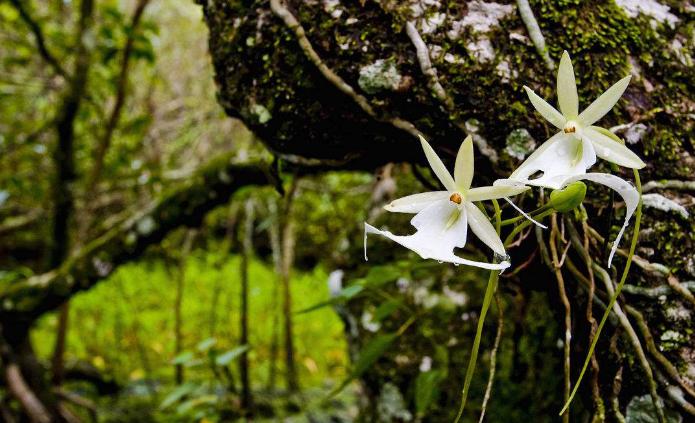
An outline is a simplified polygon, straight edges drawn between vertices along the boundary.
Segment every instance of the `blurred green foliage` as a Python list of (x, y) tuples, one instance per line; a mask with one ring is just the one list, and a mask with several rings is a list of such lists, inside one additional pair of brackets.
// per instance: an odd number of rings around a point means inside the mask
[[(184, 351), (177, 356), (174, 352), (173, 304), (174, 300), (173, 275), (162, 260), (148, 260), (122, 267), (110, 278), (91, 291), (76, 297), (71, 303), (73, 324), (69, 333), (67, 361), (87, 361), (106, 375), (111, 375), (130, 392), (141, 392), (145, 398), (149, 398), (148, 383), (155, 388), (156, 395), (149, 400), (164, 412), (183, 407), (176, 414), (185, 414), (225, 406), (224, 396), (209, 393), (225, 390), (221, 386), (230, 381), (219, 368), (227, 368), (238, 385), (238, 374), (235, 361), (239, 354), (239, 256), (228, 255), (228, 246), (222, 243), (191, 252), (185, 262), (183, 317)], [(327, 308), (304, 315), (295, 316), (295, 346), (301, 384), (306, 387), (329, 388), (345, 377), (347, 364), (346, 348), (341, 321), (331, 309)], [(280, 335), (280, 327), (273, 329), (273, 316), (282, 313), (272, 298), (277, 277), (270, 266), (260, 260), (252, 260), (250, 268), (250, 310), (251, 328), (249, 350), (252, 386), (260, 391), (266, 390), (269, 377), (270, 349), (273, 333)], [(305, 308), (328, 297), (327, 274), (320, 266), (309, 272), (296, 273), (292, 281), (295, 309)], [(39, 356), (48, 359), (53, 349), (57, 316), (51, 315), (41, 320), (32, 336)], [(184, 365), (186, 382), (177, 388), (173, 383), (174, 367), (176, 363)], [(282, 357), (277, 355), (278, 384), (282, 385)], [(195, 406), (183, 401), (184, 397), (200, 400)]]

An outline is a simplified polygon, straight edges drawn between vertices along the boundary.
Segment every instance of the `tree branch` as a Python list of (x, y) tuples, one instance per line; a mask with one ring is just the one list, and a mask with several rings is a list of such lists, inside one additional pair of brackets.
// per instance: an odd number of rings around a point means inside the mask
[(363, 111), (376, 120), (390, 124), (397, 128), (407, 132), (416, 138), (422, 134), (411, 122), (397, 117), (393, 117), (383, 116), (375, 111), (367, 99), (362, 95), (356, 92), (349, 84), (326, 65), (311, 44), (302, 25), (288, 9), (282, 4), (282, 0), (270, 0), (271, 9), (275, 15), (281, 19), (285, 24), (295, 35), (298, 43), (300, 47), (309, 60), (314, 64), (325, 78), (339, 90), (350, 97)]
[(116, 97), (104, 131), (97, 144), (94, 157), (94, 164), (86, 184), (88, 194), (93, 193), (100, 179), (106, 154), (110, 146), (113, 135), (118, 125), (128, 92), (128, 83), (131, 60), (136, 33), (146, 7), (149, 3), (149, 0), (139, 0), (133, 13), (128, 34), (123, 51), (117, 83), (116, 90)]
[(10, 285), (0, 293), (0, 321), (32, 323), (39, 316), (54, 309), (78, 292), (89, 289), (112, 272), (119, 265), (137, 259), (147, 247), (160, 241), (172, 230), (184, 225), (191, 226), (198, 225), (208, 211), (226, 202), (235, 191), (245, 186), (268, 184), (266, 164), (232, 164), (233, 155), (229, 154), (221, 157), (204, 167), (180, 187), (169, 192), (108, 232), (85, 246), (64, 262), (60, 268)]
[[(42, 28), (38, 23), (29, 13), (22, 1), (18, 0), (10, 0), (10, 2), (17, 11), (24, 22), (29, 28), (33, 35), (37, 44), (37, 48), (41, 56), (49, 65), (53, 69), (55, 73), (67, 80), (70, 77), (60, 64), (56, 57), (51, 53), (46, 44)], [(28, 1), (25, 1), (26, 5), (28, 5)]]
[(46, 408), (31, 389), (24, 378), (20, 369), (8, 344), (2, 339), (0, 342), (0, 356), (5, 378), (6, 385), (10, 393), (15, 397), (29, 417), (32, 422), (41, 423), (47, 423), (51, 422), (51, 418)]

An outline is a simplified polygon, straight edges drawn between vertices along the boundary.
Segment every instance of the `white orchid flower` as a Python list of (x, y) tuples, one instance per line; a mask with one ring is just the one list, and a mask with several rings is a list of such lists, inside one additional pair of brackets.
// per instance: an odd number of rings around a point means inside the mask
[[(579, 114), (578, 109), (578, 97), (575, 76), (569, 55), (565, 50), (561, 59), (557, 79), (558, 102), (561, 112), (554, 108), (525, 85), (524, 87), (532, 104), (543, 117), (560, 130), (539, 148), (512, 174), (511, 179), (528, 181), (529, 184), (558, 188), (568, 176), (582, 174), (595, 163), (597, 156), (618, 165), (635, 169), (641, 169), (646, 165), (636, 154), (607, 134), (608, 130), (592, 125), (612, 109), (628, 86), (631, 77), (627, 76), (616, 83)], [(528, 179), (539, 171), (544, 173), (538, 179)]]
[(585, 179), (605, 185), (618, 192), (626, 203), (627, 210), (623, 226), (613, 245), (609, 260), (609, 267), (623, 233), (639, 201), (639, 195), (634, 187), (626, 181), (614, 175), (598, 173), (586, 173), (598, 157), (618, 165), (634, 169), (641, 169), (646, 165), (636, 154), (631, 151), (616, 137), (607, 130), (592, 125), (612, 109), (628, 86), (631, 76), (626, 76), (608, 89), (583, 111), (578, 113), (578, 99), (575, 76), (569, 54), (565, 51), (562, 56), (557, 77), (558, 111), (526, 86), (524, 87), (532, 104), (543, 117), (560, 130), (536, 150), (533, 154), (512, 173), (508, 180), (496, 181), (495, 185), (514, 183), (559, 189), (572, 182)]
[(441, 160), (422, 136), (421, 143), (430, 166), (446, 190), (422, 193), (400, 198), (385, 206), (387, 211), (405, 213), (417, 213), (410, 222), (417, 230), (414, 234), (405, 236), (395, 235), (388, 231), (382, 231), (365, 222), (365, 260), (366, 258), (366, 238), (369, 233), (382, 235), (416, 252), (423, 258), (458, 264), (470, 265), (492, 270), (501, 270), (511, 266), (507, 260), (497, 264), (473, 261), (462, 258), (454, 254), (454, 248), (462, 248), (466, 244), (468, 227), (499, 256), (506, 257), (504, 245), (492, 224), (480, 209), (473, 202), (508, 197), (525, 191), (529, 187), (515, 186), (494, 186), (470, 188), (473, 176), (474, 164), (472, 137), (468, 136), (463, 142), (458, 152), (455, 164), (454, 177), (449, 173)]

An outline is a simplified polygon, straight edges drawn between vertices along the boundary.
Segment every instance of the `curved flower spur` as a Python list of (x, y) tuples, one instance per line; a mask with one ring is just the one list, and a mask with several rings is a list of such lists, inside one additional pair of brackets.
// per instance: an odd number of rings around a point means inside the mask
[(467, 230), (469, 226), (473, 233), (499, 256), (506, 257), (505, 247), (495, 229), (483, 212), (473, 203), (476, 202), (512, 196), (527, 190), (526, 186), (493, 186), (470, 188), (473, 176), (474, 164), (472, 137), (468, 136), (461, 145), (457, 155), (453, 177), (447, 170), (442, 161), (424, 138), (420, 137), (423, 149), (432, 170), (447, 190), (415, 194), (398, 199), (385, 206), (387, 211), (405, 213), (417, 213), (410, 222), (417, 230), (415, 234), (403, 236), (380, 230), (365, 222), (365, 260), (368, 234), (378, 234), (388, 238), (419, 254), (422, 258), (467, 265), (493, 270), (503, 270), (511, 265), (507, 260), (498, 263), (485, 263), (462, 258), (454, 254), (454, 249), (464, 247), (467, 239)]
[[(626, 214), (624, 223), (612, 247), (608, 262), (610, 266), (619, 242), (639, 201), (639, 195), (636, 189), (628, 182), (614, 175), (602, 173), (585, 173), (595, 163), (597, 156), (612, 163), (633, 169), (641, 169), (646, 165), (638, 156), (627, 148), (620, 139), (606, 129), (592, 125), (613, 108), (627, 87), (631, 77), (626, 76), (608, 89), (583, 111), (578, 113), (578, 97), (575, 76), (569, 54), (565, 51), (562, 56), (557, 77), (557, 92), (560, 111), (557, 110), (527, 87), (523, 86), (531, 102), (537, 111), (548, 121), (560, 130), (542, 145), (505, 180), (497, 180), (494, 185), (520, 184), (559, 189), (579, 180), (589, 180), (606, 186), (618, 192), (626, 203)], [(542, 173), (539, 177), (533, 178), (538, 172)]]

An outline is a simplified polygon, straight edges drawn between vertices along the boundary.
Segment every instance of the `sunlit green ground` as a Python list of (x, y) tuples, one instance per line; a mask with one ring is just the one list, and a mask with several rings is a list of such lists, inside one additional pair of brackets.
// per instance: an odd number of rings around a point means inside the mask
[[(124, 397), (140, 396), (141, 403), (159, 406), (174, 389), (174, 367), (171, 363), (175, 356), (174, 311), (176, 280), (179, 276), (178, 264), (174, 262), (167, 268), (162, 260), (156, 260), (123, 266), (111, 277), (89, 292), (78, 296), (71, 302), (71, 321), (66, 357), (68, 361), (77, 359), (89, 362), (127, 387)], [(184, 294), (182, 306), (184, 348), (193, 358), (186, 361), (185, 378), (190, 384), (214, 383), (215, 377), (204, 359), (212, 349), (219, 355), (239, 346), (240, 257), (224, 254), (225, 248), (221, 247), (216, 251), (195, 250), (185, 262)], [(307, 314), (296, 314), (294, 329), (296, 360), (302, 388), (310, 390), (305, 397), (297, 400), (299, 404), (310, 404), (346, 375), (347, 359), (342, 323), (330, 307), (326, 307)], [(250, 349), (251, 378), (254, 389), (261, 398), (275, 395), (267, 390), (274, 316), (280, 317), (281, 309), (277, 299), (273, 300), (278, 280), (271, 267), (260, 260), (253, 260), (250, 267)], [(292, 283), (294, 310), (305, 308), (328, 298), (327, 273), (318, 267), (310, 273), (294, 273)], [(40, 321), (33, 335), (37, 351), (42, 358), (49, 359), (53, 349), (57, 320), (55, 315), (50, 315)], [(282, 358), (282, 331), (279, 336), (277, 391), (284, 390)], [(176, 416), (179, 402), (157, 414), (161, 416)], [(237, 362), (231, 362), (229, 366), (238, 384)], [(156, 386), (156, 395), (152, 396), (148, 386)]]

